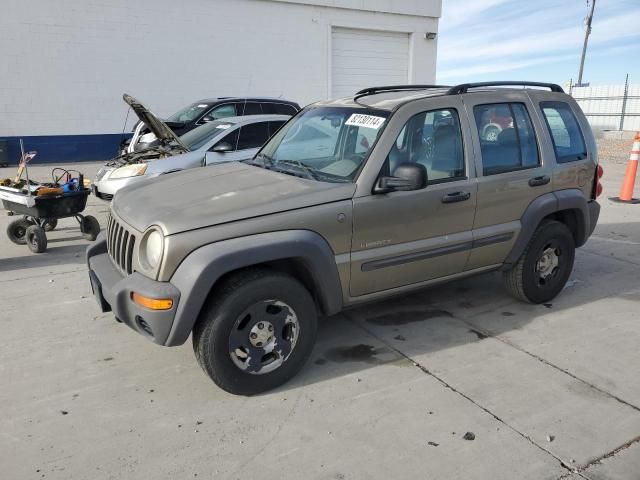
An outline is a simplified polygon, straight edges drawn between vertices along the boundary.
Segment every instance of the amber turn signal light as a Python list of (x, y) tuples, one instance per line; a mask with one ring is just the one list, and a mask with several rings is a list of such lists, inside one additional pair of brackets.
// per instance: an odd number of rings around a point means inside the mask
[(135, 292), (132, 292), (131, 295), (132, 300), (137, 304), (145, 308), (152, 310), (168, 310), (172, 308), (173, 304), (173, 299), (154, 299), (146, 297)]

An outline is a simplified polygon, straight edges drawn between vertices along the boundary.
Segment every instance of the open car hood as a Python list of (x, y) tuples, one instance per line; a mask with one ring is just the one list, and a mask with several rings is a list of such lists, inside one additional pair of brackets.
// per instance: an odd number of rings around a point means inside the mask
[(179, 138), (164, 121), (161, 120), (144, 106), (140, 101), (125, 93), (123, 96), (123, 100), (131, 107), (141, 121), (145, 124), (161, 143), (166, 145), (173, 142), (179, 145), (188, 151), (187, 147), (181, 142)]

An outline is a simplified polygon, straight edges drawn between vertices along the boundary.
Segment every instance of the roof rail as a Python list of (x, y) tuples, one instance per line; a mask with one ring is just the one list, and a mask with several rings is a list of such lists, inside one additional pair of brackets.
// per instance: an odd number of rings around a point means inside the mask
[(371, 95), (379, 93), (395, 92), (400, 91), (410, 91), (431, 89), (440, 88), (450, 88), (450, 86), (442, 85), (394, 85), (390, 86), (386, 86), (370, 87), (359, 91), (355, 94), (354, 101), (365, 96)]
[(494, 81), (488, 82), (467, 83), (458, 85), (451, 87), (447, 93), (449, 95), (453, 95), (467, 93), (470, 88), (501, 86), (531, 86), (548, 88), (553, 92), (564, 93), (563, 88), (557, 84), (540, 82), (520, 81)]

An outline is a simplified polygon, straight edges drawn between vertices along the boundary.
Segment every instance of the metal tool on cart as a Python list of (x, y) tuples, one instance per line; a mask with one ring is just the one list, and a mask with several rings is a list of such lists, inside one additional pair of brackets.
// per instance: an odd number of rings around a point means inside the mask
[[(22, 155), (17, 175), (14, 181), (6, 181), (0, 188), (0, 196), (4, 209), (11, 213), (23, 215), (22, 218), (12, 221), (7, 228), (7, 235), (12, 242), (18, 244), (26, 244), (33, 253), (44, 253), (47, 248), (47, 240), (46, 231), (55, 230), (59, 218), (75, 217), (79, 224), (82, 235), (86, 240), (94, 241), (100, 231), (100, 226), (96, 218), (90, 215), (84, 216), (80, 213), (85, 209), (90, 190), (85, 188), (83, 176), (80, 172), (56, 168), (52, 170), (52, 183), (41, 184), (30, 181), (27, 164), (35, 157), (36, 152), (25, 153), (22, 141), (20, 141)], [(27, 180), (21, 180), (23, 171)]]

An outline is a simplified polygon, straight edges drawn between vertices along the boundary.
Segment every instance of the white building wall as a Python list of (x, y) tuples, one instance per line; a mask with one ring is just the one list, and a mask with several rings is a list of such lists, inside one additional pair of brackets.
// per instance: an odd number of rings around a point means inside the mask
[[(435, 81), (436, 41), (424, 39), (424, 32), (437, 31), (441, 0), (324, 0), (295, 2), (287, 0), (64, 0), (8, 0), (0, 17), (0, 43), (2, 50), (0, 85), (0, 136), (101, 134), (122, 131), (126, 109), (121, 97), (125, 91), (140, 99), (159, 115), (167, 115), (197, 99), (217, 96), (256, 95), (282, 96), (305, 104), (330, 96), (331, 27), (335, 26), (410, 33), (409, 82), (426, 83)], [(381, 12), (371, 12), (368, 8), (379, 8)]]

